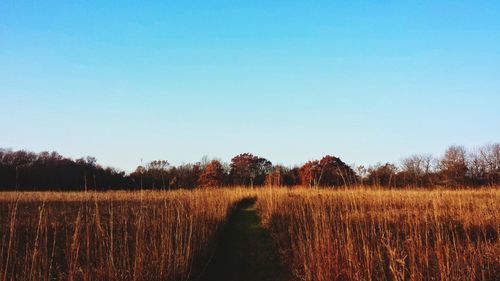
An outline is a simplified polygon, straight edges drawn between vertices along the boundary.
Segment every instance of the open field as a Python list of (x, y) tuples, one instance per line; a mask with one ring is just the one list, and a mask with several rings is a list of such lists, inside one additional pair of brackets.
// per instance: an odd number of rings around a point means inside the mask
[(500, 1), (161, 1), (68, 1), (0, 0), (0, 279), (4, 281), (500, 281)]
[[(258, 270), (272, 270), (268, 265), (282, 263), (295, 280), (500, 280), (500, 192), (499, 188), (471, 190), (434, 190), (414, 189), (408, 190), (366, 189), (359, 187), (350, 189), (272, 188), (245, 189), (232, 188), (167, 191), (54, 192), (0, 192), (0, 281), (15, 280), (198, 280), (211, 264), (216, 264), (210, 275), (218, 280), (251, 280), (249, 273), (238, 279), (234, 274), (243, 274), (250, 262)], [(255, 206), (264, 226), (257, 217), (253, 217), (250, 206), (238, 211), (240, 215), (233, 217), (233, 232), (218, 236), (235, 206), (245, 198), (256, 198)], [(264, 256), (259, 252), (264, 248), (270, 251), (270, 244), (276, 247), (280, 261), (276, 263), (251, 261)], [(219, 245), (235, 249), (223, 249), (225, 260), (211, 260)], [(223, 270), (225, 275), (234, 277), (218, 278), (218, 270)], [(241, 261), (241, 265), (235, 270), (226, 267), (235, 267)], [(246, 258), (237, 258), (246, 252)], [(223, 243), (221, 237), (230, 242)]]
[(319, 281), (336, 280), (500, 280), (500, 189), (470, 190), (372, 190), (368, 189), (340, 190), (299, 190), (275, 190), (259, 197), (258, 203), (261, 213), (290, 268), (298, 279)]
[(118, 192), (90, 193), (78, 192), (60, 193), (52, 192), (30, 193), (0, 193), (0, 240), (0, 280), (141, 280), (183, 280), (194, 279), (206, 265), (214, 248), (214, 235), (225, 220), (229, 210), (235, 203), (248, 196), (249, 191), (241, 189), (236, 190), (221, 189), (215, 190), (180, 191), (166, 192)]

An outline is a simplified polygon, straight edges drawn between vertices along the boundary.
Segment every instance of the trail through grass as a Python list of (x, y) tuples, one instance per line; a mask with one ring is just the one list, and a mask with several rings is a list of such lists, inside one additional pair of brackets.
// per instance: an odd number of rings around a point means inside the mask
[(222, 235), (219, 248), (218, 248), (206, 273), (201, 279), (204, 281), (214, 280), (227, 281), (279, 281), (292, 280), (287, 270), (280, 262), (277, 250), (274, 246), (267, 230), (262, 226), (261, 221), (257, 213), (255, 205), (256, 200), (253, 198), (241, 201), (229, 219), (225, 231)]

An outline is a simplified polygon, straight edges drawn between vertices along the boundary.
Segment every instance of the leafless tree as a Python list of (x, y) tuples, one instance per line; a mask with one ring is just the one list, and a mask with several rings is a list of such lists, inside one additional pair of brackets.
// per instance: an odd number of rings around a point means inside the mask
[(467, 153), (466, 149), (462, 146), (458, 146), (454, 145), (449, 147), (446, 151), (443, 157), (440, 162), (440, 166), (442, 174), (449, 183), (458, 184), (465, 184), (466, 178), (468, 172)]
[(500, 143), (495, 143), (493, 144), (487, 144), (474, 151), (470, 153), (469, 158), (469, 171), (472, 178), (479, 184), (496, 184), (500, 183)]
[[(169, 162), (166, 160), (156, 160), (149, 163), (148, 164), (148, 172), (152, 174), (153, 178), (160, 178), (162, 183), (162, 188), (165, 189), (166, 187), (166, 183), (165, 178), (167, 171), (167, 167), (169, 166)], [(154, 187), (154, 179), (153, 181), (153, 189)]]
[(432, 167), (433, 159), (432, 155), (428, 154), (422, 154), (418, 155), (416, 154), (402, 160), (402, 170), (409, 178), (411, 184), (418, 185), (430, 184), (430, 180), (429, 175), (431, 173)]

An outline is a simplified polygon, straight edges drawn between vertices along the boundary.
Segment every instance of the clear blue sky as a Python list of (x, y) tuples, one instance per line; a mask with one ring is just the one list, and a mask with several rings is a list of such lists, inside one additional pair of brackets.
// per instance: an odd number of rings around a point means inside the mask
[(397, 161), (410, 154), (427, 152), (439, 156), (450, 144), (462, 144), (472, 148), (488, 142), (500, 142), (500, 1), (156, 1), (25, 1), (1, 0), (0, 8), (0, 147), (38, 151), (53, 150), (74, 158), (93, 154), (100, 163), (130, 171), (140, 164), (140, 160), (168, 159), (172, 164), (197, 161), (204, 155), (228, 160), (234, 155), (247, 151), (267, 158), (274, 163), (297, 164), (329, 154), (338, 156), (350, 164), (373, 164), (379, 161)]

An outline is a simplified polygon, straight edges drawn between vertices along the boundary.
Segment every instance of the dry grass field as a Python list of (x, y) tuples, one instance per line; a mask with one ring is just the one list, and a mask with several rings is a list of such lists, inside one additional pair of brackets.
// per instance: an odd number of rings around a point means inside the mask
[(0, 281), (28, 280), (197, 280), (208, 264), (218, 243), (217, 234), (234, 206), (244, 198), (255, 197), (257, 210), (280, 254), (281, 260), (297, 280), (500, 280), (500, 189), (458, 190), (433, 190), (415, 189), (409, 190), (365, 189), (360, 187), (352, 189), (267, 188), (251, 189), (238, 188), (202, 189), (191, 191), (79, 192), (0, 192)]
[(500, 280), (500, 189), (464, 190), (374, 190), (358, 188), (353, 190), (272, 190), (261, 194), (257, 202), (262, 217), (293, 273), (300, 280), (328, 281), (333, 280)]
[(88, 193), (82, 192), (0, 193), (0, 281), (21, 280), (186, 280), (195, 278), (207, 263), (214, 247), (214, 235), (225, 220), (229, 210), (235, 203), (248, 196), (248, 191), (241, 189), (208, 190), (160, 192), (153, 191)]

